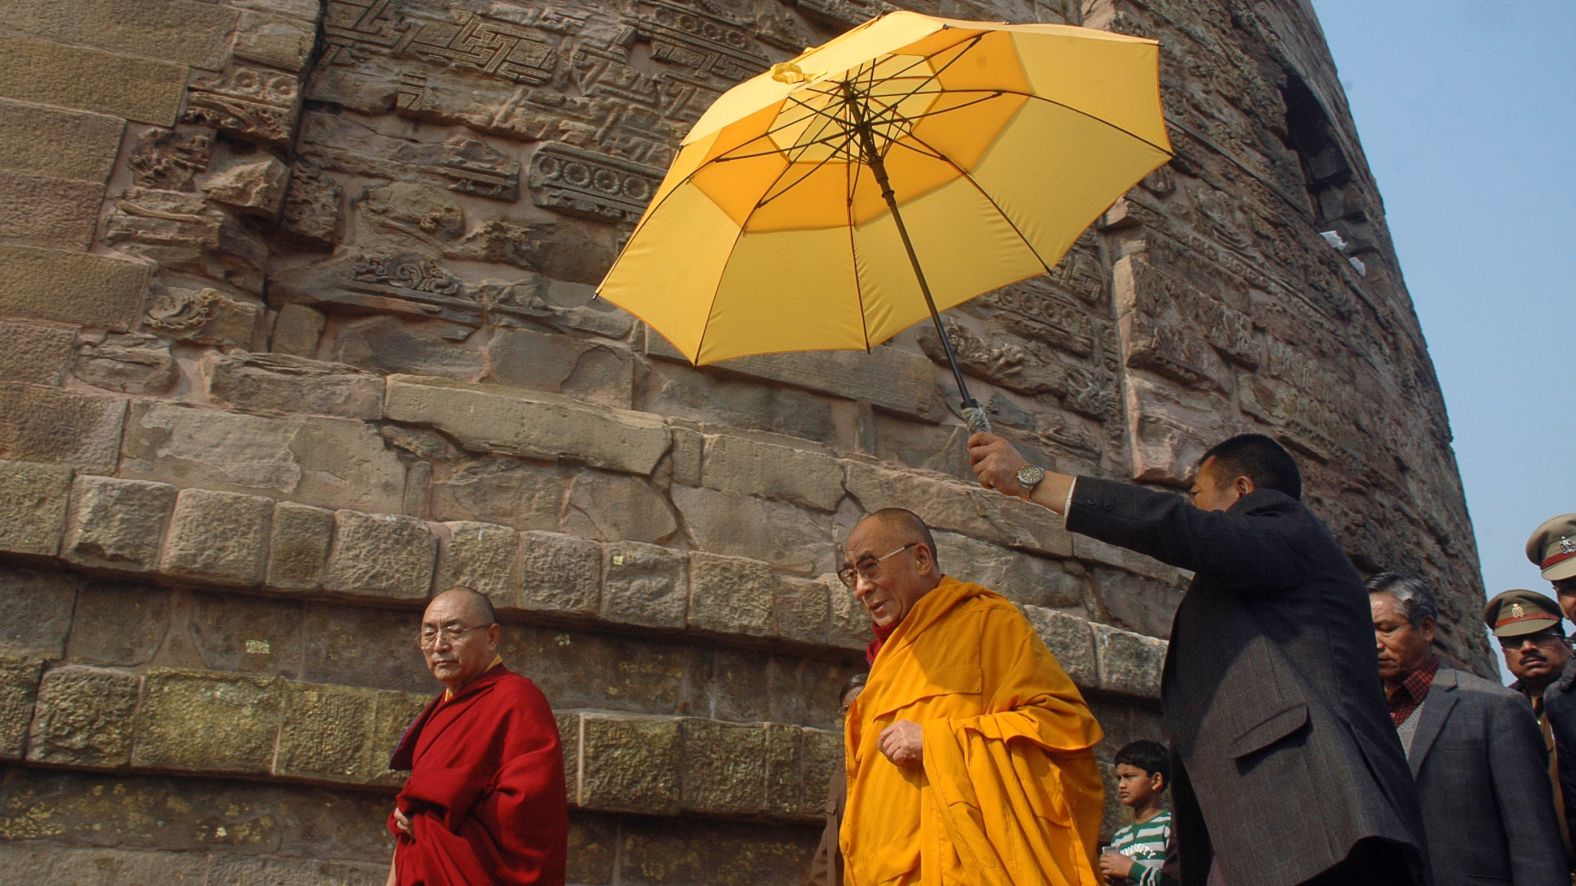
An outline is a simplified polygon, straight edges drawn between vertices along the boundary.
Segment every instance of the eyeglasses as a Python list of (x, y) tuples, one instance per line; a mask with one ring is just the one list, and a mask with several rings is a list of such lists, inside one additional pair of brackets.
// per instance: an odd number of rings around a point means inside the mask
[(1499, 645), (1505, 650), (1517, 650), (1529, 641), (1535, 645), (1546, 645), (1556, 641), (1561, 642), (1566, 641), (1562, 632), (1550, 629), (1531, 634), (1498, 638)]
[(872, 582), (879, 577), (882, 562), (920, 544), (919, 542), (911, 542), (886, 554), (876, 557), (867, 557), (854, 565), (845, 565), (836, 572), (840, 580), (849, 588), (855, 587), (857, 579), (861, 577)]
[(423, 650), (433, 648), (440, 641), (452, 643), (457, 642), (466, 634), (471, 631), (491, 627), (493, 623), (473, 626), (447, 625), (437, 629), (425, 628), (418, 635), (418, 644)]

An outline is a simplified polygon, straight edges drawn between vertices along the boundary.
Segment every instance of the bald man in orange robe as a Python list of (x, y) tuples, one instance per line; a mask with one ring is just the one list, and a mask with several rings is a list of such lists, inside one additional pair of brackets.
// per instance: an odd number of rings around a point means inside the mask
[(433, 598), (424, 615), (419, 639), (430, 670), (446, 688), (421, 713), (398, 743), (389, 768), (412, 771), (387, 822), (397, 841), (387, 882), (391, 886), (460, 886), (465, 883), (558, 886), (565, 882), (567, 854), (567, 806), (560, 738), (547, 700), (531, 681), (506, 669), (497, 653), (501, 629), (488, 598), (468, 588), (451, 588)]
[(986, 886), (1028, 884), (1096, 886), (1095, 860), (1104, 794), (1092, 750), (1103, 734), (1075, 686), (1014, 604), (985, 588), (942, 575), (928, 529), (912, 512), (889, 508), (869, 515), (850, 532), (840, 575), (872, 617), (877, 638), (869, 650), (872, 665), (865, 691), (850, 707), (845, 732), (848, 795), (841, 840), (848, 885), (964, 882)]

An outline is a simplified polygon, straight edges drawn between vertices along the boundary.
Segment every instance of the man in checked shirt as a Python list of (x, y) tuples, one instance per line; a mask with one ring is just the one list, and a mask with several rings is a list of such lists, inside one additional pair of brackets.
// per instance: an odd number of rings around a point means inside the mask
[(1435, 886), (1497, 881), (1523, 885), (1568, 883), (1550, 779), (1545, 770), (1542, 738), (1529, 705), (1518, 693), (1443, 663), (1433, 648), (1438, 607), (1432, 588), (1414, 576), (1385, 572), (1368, 579), (1379, 671), (1388, 705), (1416, 783)]

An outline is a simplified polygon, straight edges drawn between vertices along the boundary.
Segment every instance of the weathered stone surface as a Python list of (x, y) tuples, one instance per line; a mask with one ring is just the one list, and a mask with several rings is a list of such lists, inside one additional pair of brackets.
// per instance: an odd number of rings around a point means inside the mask
[(202, 191), (210, 200), (265, 219), (274, 219), (280, 214), (288, 183), (290, 169), (271, 155), (265, 153), (234, 158), (228, 164), (213, 171), (202, 180)]
[(361, 771), (368, 782), (389, 785), (403, 785), (409, 773), (388, 769), (389, 759), (400, 738), (414, 721), (424, 707), (433, 700), (432, 694), (385, 691), (377, 691), (375, 695), (371, 724), (365, 744), (365, 754)]
[(62, 43), (82, 44), (105, 50), (158, 59), (212, 69), (218, 67), (224, 59), (238, 13), (221, 6), (189, 0), (165, 0), (152, 4), (126, 4), (110, 0), (83, 0), (73, 5), (71, 16), (60, 16), (50, 4), (27, 0), (0, 0), (0, 15), (13, 29)]
[(386, 374), (408, 374), (425, 377), (441, 377), (470, 382), (480, 376), (485, 368), (485, 357), (469, 349), (456, 347), (454, 342), (464, 339), (472, 333), (471, 327), (438, 320), (424, 321), (409, 321), (393, 316), (380, 316), (348, 322), (335, 331), (331, 354), (335, 360)]
[(690, 821), (653, 819), (627, 822), (620, 857), (620, 884), (707, 883), (740, 886), (747, 884), (791, 884), (803, 880), (807, 863), (817, 844), (818, 831), (815, 827), (789, 828), (778, 822), (767, 824), (721, 823), (698, 829)]
[[(296, 601), (229, 593), (207, 593), (193, 591), (186, 597), (186, 636), (175, 635), (160, 663), (191, 661), (213, 671), (269, 676), (295, 677), (299, 672), (304, 643), (301, 629), (303, 605)], [(183, 655), (171, 654), (185, 646), (195, 655), (195, 662)]]
[(637, 811), (647, 814), (673, 814), (681, 807), (681, 768), (682, 740), (678, 720), (669, 718), (633, 717), (586, 713), (582, 715), (580, 795), (574, 799), (580, 807), (613, 811)]
[(125, 121), (112, 117), (0, 100), (0, 167), (20, 172), (100, 183), (107, 179), (117, 151)]
[(399, 233), (418, 234), (445, 241), (457, 239), (465, 231), (465, 215), (458, 202), (445, 191), (419, 182), (396, 181), (367, 190), (358, 205), (371, 223)]
[(0, 264), (9, 270), (0, 283), (0, 314), (121, 329), (129, 327), (141, 313), (149, 274), (147, 266), (140, 263), (93, 255), (20, 245), (0, 245)]
[(1101, 687), (1105, 690), (1147, 699), (1158, 699), (1160, 695), (1161, 671), (1167, 647), (1164, 641), (1092, 623)]
[(331, 511), (291, 502), (276, 502), (271, 520), (265, 583), (271, 589), (291, 591), (314, 591), (321, 587), (334, 527), (334, 516)]
[(324, 588), (330, 592), (411, 600), (426, 599), (431, 589), (436, 557), (436, 540), (424, 522), (408, 517), (341, 510), (335, 512), (335, 529), (324, 578)]
[(830, 644), (845, 649), (864, 649), (871, 639), (871, 619), (869, 614), (853, 595), (851, 590), (843, 585), (834, 575), (823, 575), (817, 580), (827, 588), (830, 607), (830, 627), (827, 640)]
[(612, 818), (578, 813), (572, 810), (569, 825), (567, 881), (573, 883), (613, 883), (619, 842), (618, 828)]
[(18, 760), (22, 757), (28, 730), (32, 718), (42, 662), (36, 659), (4, 653), (0, 653), (0, 760)]
[(77, 330), (73, 327), (0, 319), (0, 377), (11, 381), (35, 384), (57, 385), (62, 381), (75, 344)]
[(308, 358), (315, 357), (320, 339), (325, 326), (325, 319), (322, 313), (305, 305), (291, 303), (282, 306), (276, 319), (270, 349), (277, 353)]
[(823, 398), (805, 391), (733, 376), (718, 370), (702, 371), (685, 365), (654, 363), (649, 368), (642, 407), (657, 414), (744, 429), (768, 431), (816, 441), (833, 442), (837, 432), (830, 404)]
[(122, 393), (143, 394), (160, 394), (170, 391), (181, 377), (179, 367), (171, 352), (170, 341), (157, 336), (140, 333), (111, 333), (96, 341), (86, 341), (79, 345), (72, 369), (76, 377), (93, 386)]
[(836, 459), (816, 452), (756, 441), (733, 435), (719, 435), (706, 438), (701, 474), (701, 485), (716, 490), (742, 493), (783, 500), (822, 511), (834, 511), (843, 494), (843, 468)]
[(221, 882), (235, 886), (375, 886), (386, 881), (388, 863), (338, 861), (284, 857), (252, 857), (241, 855), (215, 854), (208, 872), (209, 882)]
[(793, 505), (708, 489), (674, 486), (672, 498), (696, 547), (709, 552), (761, 559), (790, 574), (811, 575), (832, 569), (833, 551), (829, 518), (811, 515)]
[(697, 718), (687, 718), (682, 721), (683, 778), (682, 803), (684, 810), (723, 815), (765, 812), (766, 788), (764, 776), (766, 732), (762, 724), (735, 724)]
[(253, 349), (264, 312), (262, 305), (245, 297), (208, 287), (198, 289), (167, 287), (150, 302), (143, 325), (175, 341), (186, 341), (207, 345), (230, 346), (246, 349)]
[(367, 420), (379, 418), (382, 412), (383, 381), (379, 377), (347, 366), (276, 354), (219, 353), (212, 356), (207, 368), (210, 395), (235, 407), (253, 411), (311, 413)]
[(1109, 614), (1112, 626), (1167, 640), (1175, 614), (1185, 592), (1185, 587), (1122, 571), (1105, 569), (1091, 569), (1088, 580), (1090, 588)]
[(1083, 580), (1066, 572), (1058, 561), (949, 532), (934, 532), (938, 559), (947, 574), (984, 585), (1016, 602), (1051, 608), (1082, 606)]
[(298, 18), (288, 18), (248, 11), (242, 12), (236, 35), (234, 50), (236, 57), (265, 64), (288, 71), (300, 71), (311, 52), (316, 36), (312, 23)]
[(40, 683), (27, 754), (28, 761), (109, 768), (125, 765), (129, 760), (132, 741), (132, 716), (137, 703), (140, 681), (134, 673), (69, 666), (48, 671)]
[(67, 652), (71, 661), (87, 664), (130, 667), (146, 664), (152, 660), (169, 633), (170, 597), (168, 592), (155, 588), (88, 580), (79, 590)]
[(156, 569), (163, 533), (176, 499), (176, 488), (167, 484), (82, 475), (73, 482), (70, 508), (62, 548), (62, 557), (81, 566), (126, 573), (150, 573)]
[(59, 551), (71, 485), (71, 469), (66, 466), (7, 461), (0, 461), (0, 552), (15, 554), (53, 556)]
[(762, 725), (765, 733), (763, 771), (765, 778), (765, 806), (768, 812), (780, 815), (815, 816), (823, 813), (826, 791), (823, 783), (819, 796), (807, 801), (802, 755), (803, 728), (792, 725), (769, 723)]
[(366, 745), (378, 693), (354, 688), (293, 683), (285, 685), (283, 696), (283, 721), (274, 769), (277, 774), (326, 777), (342, 781), (361, 774), (367, 751)]
[(673, 538), (679, 527), (665, 497), (645, 478), (590, 470), (576, 472), (571, 481), (569, 498), (561, 526), (565, 532), (602, 540), (621, 540), (660, 543)]
[(84, 249), (90, 244), (97, 222), (99, 206), (103, 198), (103, 184), (23, 173), (0, 169), (0, 236), (12, 240), (42, 245)]
[(950, 531), (982, 540), (1064, 558), (1072, 554), (1072, 536), (1055, 521), (1047, 518), (1044, 508), (973, 486), (915, 476), (911, 473), (860, 461), (847, 461), (846, 489), (868, 512), (885, 507), (904, 507), (919, 515), (932, 529)]
[(201, 71), (193, 72), (181, 118), (183, 122), (215, 128), (235, 139), (284, 148), (294, 136), (300, 108), (299, 81), (294, 75), (259, 67), (230, 63), (222, 72), (212, 73)]
[(469, 521), (442, 523), (444, 534), (440, 543), (435, 591), (441, 591), (457, 585), (468, 587), (486, 595), (498, 606), (512, 606), (517, 602), (521, 583), (519, 557), (520, 541), (518, 532), (510, 527)]
[(397, 610), (337, 603), (314, 603), (305, 606), (301, 621), (304, 650), (300, 679), (313, 683), (347, 685), (430, 695), (438, 685), (428, 671), (417, 642), (421, 610), (414, 608)]
[(271, 498), (199, 489), (184, 489), (178, 493), (159, 570), (171, 578), (222, 586), (250, 587), (261, 583), (268, 548), (269, 528), (275, 504)]
[(527, 330), (513, 330), (496, 333), (488, 344), (489, 378), (504, 384), (561, 394), (583, 401), (628, 409), (633, 399), (635, 359), (627, 348), (576, 336), (540, 333)]
[(387, 383), (385, 418), (431, 426), (451, 436), (470, 449), (533, 457), (572, 458), (598, 467), (644, 475), (650, 474), (671, 444), (666, 424), (646, 414), (588, 407), (576, 401), (547, 394), (481, 388), (407, 376), (391, 376)]
[(520, 533), (519, 540), (522, 579), (517, 600), (508, 604), (529, 610), (595, 613), (599, 610), (601, 588), (602, 548), (594, 542), (564, 534), (532, 531)]
[(48, 839), (26, 842), (0, 843), (0, 868), (15, 871), (27, 871), (32, 882), (48, 884), (97, 884), (101, 883), (156, 884), (163, 886), (205, 886), (209, 870), (209, 858), (204, 855), (174, 852), (148, 852), (117, 848), (88, 848), (66, 847)]
[(347, 507), (376, 512), (397, 511), (402, 501), (406, 469), (373, 429), (359, 421), (322, 417), (263, 417), (146, 401), (132, 407), (125, 439), (123, 473), (127, 477), (164, 480), (216, 490), (267, 495), (324, 507)]
[(1082, 617), (1037, 606), (1020, 604), (1020, 608), (1032, 627), (1056, 658), (1070, 678), (1081, 687), (1090, 688), (1101, 686), (1100, 673), (1097, 666), (1094, 639), (1089, 621)]
[(628, 542), (617, 542), (603, 545), (603, 585), (601, 603), (601, 616), (608, 621), (656, 627), (679, 628), (685, 626), (688, 591), (686, 576), (686, 558), (681, 554), (653, 545)]
[(764, 636), (774, 632), (773, 604), (778, 582), (768, 565), (758, 561), (695, 552), (689, 557), (689, 598), (687, 622), (690, 627), (735, 634)]
[(8, 613), (8, 617), (0, 626), (0, 650), (7, 649), (40, 656), (47, 659), (58, 659), (64, 657), (66, 637), (71, 627), (79, 580), (75, 575), (0, 565), (0, 609)]
[(432, 497), (432, 516), (440, 520), (471, 520), (509, 525), (522, 530), (557, 530), (564, 505), (566, 483), (554, 467), (537, 462), (498, 458), (467, 463), (452, 473), (434, 479)]
[(828, 585), (822, 581), (792, 578), (778, 578), (772, 608), (775, 618), (775, 635), (783, 638), (818, 644), (826, 644), (831, 624)]
[[(186, 84), (185, 66), (108, 53), (18, 36), (0, 36), (0, 54), (10, 62), (0, 74), (0, 97), (108, 114), (138, 122), (166, 126), (173, 124)], [(57, 21), (67, 25), (74, 20), (64, 16)]]
[(208, 168), (212, 155), (213, 133), (207, 130), (152, 128), (138, 134), (131, 154), (126, 163), (136, 187), (174, 191), (193, 191), (196, 176)]
[(196, 772), (269, 773), (274, 757), (275, 738), (280, 726), (282, 690), (277, 680), (219, 673), (178, 671), (159, 668), (150, 670), (145, 678), (143, 700), (135, 718), (135, 736), (131, 761), (134, 766)]

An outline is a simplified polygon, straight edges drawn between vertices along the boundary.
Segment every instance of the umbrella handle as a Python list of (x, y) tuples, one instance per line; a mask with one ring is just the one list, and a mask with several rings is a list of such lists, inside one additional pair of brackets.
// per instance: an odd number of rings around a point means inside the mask
[(985, 410), (977, 401), (969, 400), (963, 406), (961, 412), (966, 426), (971, 433), (984, 432), (990, 432), (992, 428)]

